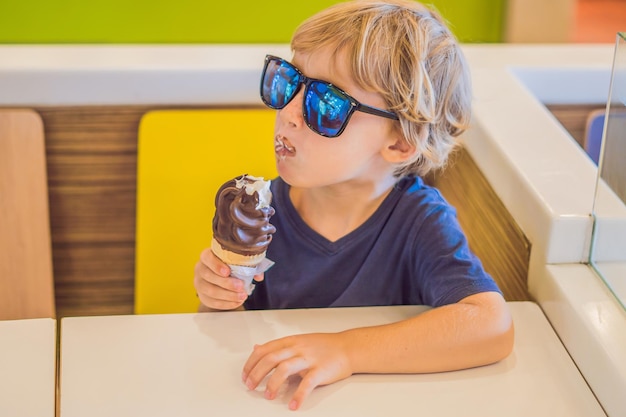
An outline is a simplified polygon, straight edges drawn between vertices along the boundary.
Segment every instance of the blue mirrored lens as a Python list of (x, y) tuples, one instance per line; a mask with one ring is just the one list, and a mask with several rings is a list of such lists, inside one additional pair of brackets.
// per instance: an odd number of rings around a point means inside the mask
[(325, 136), (335, 137), (341, 132), (348, 120), (352, 107), (350, 100), (339, 90), (329, 84), (317, 81), (311, 81), (307, 89), (304, 103), (306, 121), (313, 130)]
[(300, 76), (296, 69), (288, 63), (275, 60), (269, 60), (264, 76), (262, 92), (263, 100), (270, 106), (276, 109), (281, 109), (289, 103), (296, 93), (300, 82)]

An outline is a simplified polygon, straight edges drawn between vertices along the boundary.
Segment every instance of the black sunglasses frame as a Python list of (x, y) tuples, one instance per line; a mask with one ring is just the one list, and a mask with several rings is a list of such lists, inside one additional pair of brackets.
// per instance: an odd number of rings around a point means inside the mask
[[(353, 113), (357, 111), (394, 120), (399, 120), (398, 116), (392, 112), (363, 104), (341, 89), (333, 84), (326, 81), (307, 77), (298, 68), (288, 61), (276, 56), (270, 55), (266, 55), (263, 71), (261, 76), (260, 91), (261, 98), (265, 105), (276, 110), (280, 110), (287, 106), (298, 93), (303, 84), (305, 88), (305, 96), (303, 99), (302, 108), (303, 118), (308, 127), (313, 131), (318, 134), (325, 137), (334, 138), (340, 136), (345, 129)], [(308, 89), (313, 82), (317, 82), (325, 85), (335, 90), (344, 95), (350, 104), (350, 108), (345, 118), (336, 134), (329, 134), (317, 131), (308, 120), (305, 101)], [(265, 100), (263, 93), (264, 83), (267, 69), (271, 61), (276, 61), (281, 65), (287, 65), (295, 70), (300, 78), (294, 93), (281, 107), (275, 106)]]

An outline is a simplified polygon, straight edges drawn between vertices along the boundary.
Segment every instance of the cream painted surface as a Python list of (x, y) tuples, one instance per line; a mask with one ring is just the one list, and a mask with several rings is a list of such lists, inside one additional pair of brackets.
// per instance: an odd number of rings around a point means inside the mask
[(0, 321), (0, 416), (15, 417), (55, 417), (56, 349), (56, 321), (52, 319), (29, 319), (27, 320), (16, 320)]
[[(534, 296), (540, 300), (542, 308), (557, 331), (561, 340), (567, 348), (609, 416), (616, 417), (626, 416), (626, 402), (623, 397), (626, 392), (626, 311), (618, 305), (604, 285), (589, 266), (580, 264), (544, 265), (534, 271), (536, 278), (534, 288)], [(622, 274), (626, 272), (622, 265)]]
[[(573, 140), (531, 93), (508, 71), (478, 68), (473, 72), (475, 90), (474, 119), (480, 130), (471, 132), (464, 138), (469, 152), (487, 176), (495, 190), (533, 243), (533, 256), (539, 256), (545, 262), (553, 263), (568, 262), (580, 262), (587, 259), (591, 224), (596, 168), (583, 150), (573, 144)], [(497, 166), (493, 163), (497, 152), (502, 159)], [(509, 171), (509, 175), (502, 175), (503, 170)], [(515, 185), (511, 183), (511, 178), (516, 178)]]
[[(618, 303), (587, 266), (578, 264), (587, 260), (592, 224), (591, 218), (596, 172), (596, 168), (541, 103), (605, 102), (608, 95), (610, 70), (613, 58), (613, 45), (474, 45), (463, 46), (473, 73), (475, 97), (473, 128), (464, 137), (466, 147), (532, 243), (529, 287), (559, 334), (568, 334), (562, 339), (583, 373), (592, 372), (587, 379), (607, 410), (614, 410), (610, 416), (626, 415), (625, 405), (611, 393), (626, 376), (625, 356), (609, 355), (609, 350), (624, 346), (620, 333), (626, 324), (626, 316), (615, 314), (603, 329), (588, 325), (580, 311), (592, 293), (576, 282), (586, 279), (586, 284), (596, 289), (593, 301), (618, 309)], [(257, 92), (263, 57), (267, 53), (290, 57), (287, 45), (221, 46), (21, 46), (2, 45), (0, 52), (0, 106), (130, 104), (260, 104)], [(600, 370), (593, 368), (596, 362), (615, 363), (605, 384)], [(624, 245), (625, 235), (616, 234), (612, 245)], [(587, 273), (573, 276), (576, 267), (585, 268)], [(563, 288), (554, 292), (545, 292), (545, 286)], [(546, 264), (561, 264), (550, 268), (551, 273), (545, 273)], [(564, 305), (570, 308), (545, 308), (554, 305)]]
[(0, 45), (0, 106), (67, 105), (179, 104), (261, 104), (258, 94), (260, 74), (265, 54), (270, 53), (290, 57), (289, 49), (286, 45), (252, 46), (115, 46), (64, 45), (46, 46), (30, 45), (22, 46)]
[[(626, 278), (626, 261), (615, 261), (609, 262), (605, 261), (599, 262), (594, 262), (594, 266), (601, 275), (613, 293), (617, 296), (619, 300), (622, 300), (622, 304), (626, 309)], [(626, 345), (625, 347), (624, 346), (626, 352)]]

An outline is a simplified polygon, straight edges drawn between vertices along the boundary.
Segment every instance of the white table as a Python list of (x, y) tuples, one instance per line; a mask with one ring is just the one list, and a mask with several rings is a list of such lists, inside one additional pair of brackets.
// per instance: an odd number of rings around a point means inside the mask
[[(287, 386), (275, 401), (263, 400), (263, 387), (249, 392), (240, 379), (242, 367), (254, 344), (290, 334), (317, 331), (338, 331), (356, 326), (381, 324), (402, 319), (423, 310), (419, 307), (377, 307), (309, 310), (284, 310), (165, 315), (64, 318), (61, 325), (61, 417), (136, 416), (294, 416), (286, 405), (296, 386)], [(539, 308), (534, 303), (509, 303), (514, 317), (516, 332), (514, 352), (505, 360), (494, 365), (456, 372), (419, 375), (356, 375), (332, 385), (315, 389), (297, 413), (315, 416), (423, 416), (592, 417), (605, 415)]]
[(56, 350), (56, 321), (52, 319), (30, 319), (28, 320), (18, 320), (0, 321), (0, 416), (21, 417), (55, 417)]

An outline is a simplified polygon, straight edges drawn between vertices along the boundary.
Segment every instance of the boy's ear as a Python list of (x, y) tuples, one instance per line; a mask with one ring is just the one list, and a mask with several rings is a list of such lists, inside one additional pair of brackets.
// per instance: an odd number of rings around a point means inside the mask
[(415, 145), (410, 144), (404, 139), (403, 135), (396, 133), (390, 139), (386, 146), (382, 152), (384, 157), (388, 162), (395, 163), (400, 163), (404, 162), (414, 156), (417, 151)]

